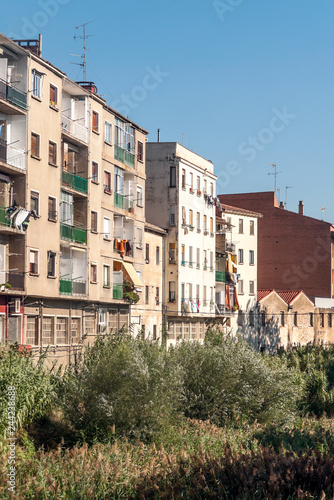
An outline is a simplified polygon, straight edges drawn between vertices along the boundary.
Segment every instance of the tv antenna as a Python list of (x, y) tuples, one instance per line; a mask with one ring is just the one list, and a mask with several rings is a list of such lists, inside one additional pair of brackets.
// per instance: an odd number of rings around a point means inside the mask
[(271, 163), (269, 164), (273, 169), (274, 167), (274, 172), (268, 173), (268, 175), (274, 175), (274, 191), (276, 194), (277, 189), (276, 184), (277, 186), (277, 175), (282, 172), (277, 172), (277, 167), (275, 163)]
[(321, 220), (323, 220), (323, 213), (325, 212), (326, 208), (327, 207), (321, 207), (320, 211), (321, 209)]
[(285, 189), (285, 206), (287, 206), (288, 190), (289, 189), (293, 188), (293, 186), (286, 186)]
[(78, 38), (83, 40), (83, 55), (70, 54), (70, 55), (83, 58), (81, 63), (70, 63), (73, 64), (78, 65), (82, 67), (83, 69), (83, 82), (86, 82), (86, 54), (87, 50), (89, 50), (86, 46), (86, 42), (87, 38), (95, 36), (96, 35), (86, 35), (86, 26), (91, 23), (95, 21), (93, 20), (94, 21), (90, 21), (78, 26), (76, 26), (76, 29), (83, 28), (83, 34), (81, 35), (76, 35), (72, 38), (76, 39)]

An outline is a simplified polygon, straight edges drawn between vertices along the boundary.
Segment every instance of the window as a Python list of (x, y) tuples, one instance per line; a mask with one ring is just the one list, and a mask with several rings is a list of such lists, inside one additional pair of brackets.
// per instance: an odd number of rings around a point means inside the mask
[(210, 183), (210, 192), (211, 196), (215, 196), (214, 195), (213, 183)]
[(207, 194), (207, 181), (208, 180), (204, 179), (204, 193)]
[(244, 262), (244, 254), (243, 249), (239, 249), (238, 252), (238, 264), (243, 264)]
[(240, 309), (238, 312), (238, 317), (237, 322), (238, 326), (243, 326), (243, 313)]
[(191, 208), (189, 211), (189, 224), (190, 228), (193, 228), (193, 211)]
[(332, 327), (332, 315), (330, 312), (328, 315), (328, 327)]
[(112, 140), (112, 124), (110, 122), (106, 121), (105, 122), (105, 135), (104, 139), (106, 143), (111, 144)]
[(203, 218), (204, 234), (207, 234), (207, 215), (204, 215)]
[(207, 250), (204, 250), (204, 270), (208, 269), (207, 268)]
[(42, 98), (42, 74), (35, 70), (33, 70), (32, 73), (32, 96), (36, 97), (40, 99)]
[(238, 292), (241, 296), (244, 292), (244, 285), (243, 287), (244, 283), (243, 280), (239, 280), (238, 283)]
[(31, 195), (30, 208), (31, 211), (35, 211), (36, 214), (39, 215), (39, 193), (35, 191), (31, 191)]
[(141, 249), (142, 248), (143, 236), (142, 230), (141, 228), (137, 228), (136, 231), (136, 242), (137, 248)]
[(57, 220), (57, 209), (56, 211), (57, 206), (57, 202), (56, 198), (49, 196), (48, 199), (48, 220), (54, 222), (58, 221)]
[(26, 320), (27, 324), (26, 339), (26, 344), (31, 345), (38, 345), (38, 321), (39, 321), (38, 317), (34, 316), (28, 316)]
[(197, 232), (200, 232), (201, 228), (200, 230), (200, 214), (201, 213), (197, 212), (196, 217), (196, 222)]
[(249, 281), (249, 293), (250, 295), (254, 295), (254, 289), (255, 289), (254, 285), (254, 281)]
[(170, 172), (169, 187), (176, 187), (176, 168), (175, 166), (171, 166), (170, 168)]
[(111, 222), (109, 218), (104, 217), (103, 222), (103, 238), (106, 240), (110, 240), (111, 238)]
[(185, 298), (185, 283), (182, 283), (181, 286), (181, 300), (184, 300)]
[(97, 163), (93, 161), (92, 164), (92, 174), (91, 178), (92, 182), (97, 183), (98, 183), (98, 163)]
[(43, 316), (42, 325), (42, 344), (44, 345), (48, 344), (46, 345), (54, 344), (54, 318), (52, 317), (47, 317)]
[(189, 267), (193, 267), (193, 248), (191, 245), (189, 248)]
[(255, 234), (254, 229), (254, 222), (252, 219), (250, 222), (250, 235), (254, 235)]
[(105, 170), (104, 173), (104, 192), (108, 194), (111, 194), (111, 173)]
[(295, 312), (293, 314), (293, 326), (297, 327), (298, 325), (298, 314), (299, 313)]
[(52, 84), (50, 84), (50, 106), (56, 109), (58, 109), (58, 91), (57, 87)]
[(249, 253), (249, 263), (250, 265), (254, 265), (255, 263), (254, 251), (252, 250), (250, 250)]
[(214, 218), (210, 217), (210, 235), (213, 236), (213, 231), (214, 233), (213, 228), (213, 219)]
[(160, 263), (160, 248), (158, 245), (156, 248), (156, 265), (159, 265)]
[(195, 297), (198, 302), (200, 299), (200, 286), (198, 283), (196, 286), (196, 297)]
[(194, 173), (190, 172), (190, 193), (191, 193), (195, 192), (193, 190), (193, 174)]
[(150, 262), (149, 257), (149, 244), (146, 244), (145, 249), (145, 257), (146, 263), (149, 263)]
[(57, 317), (56, 326), (56, 344), (67, 344), (68, 340), (68, 318), (61, 317)]
[(169, 224), (172, 226), (175, 226), (176, 222), (175, 221), (175, 206), (171, 205), (170, 208), (169, 220)]
[(137, 200), (136, 202), (138, 207), (143, 207), (143, 188), (141, 186), (137, 185)]
[(145, 304), (149, 304), (149, 286), (145, 286)]
[(239, 234), (243, 234), (243, 219), (239, 219)]
[(285, 316), (284, 311), (281, 311), (280, 314), (280, 326), (285, 326)]
[(110, 266), (104, 264), (103, 267), (103, 287), (106, 288), (110, 288)]
[(200, 178), (201, 177), (197, 176), (197, 195), (200, 195)]
[(37, 134), (32, 132), (31, 135), (31, 156), (36, 158), (40, 158), (40, 136)]
[(38, 250), (30, 250), (30, 256), (29, 261), (30, 265), (29, 270), (30, 274), (35, 275), (39, 274), (38, 273)]
[(185, 245), (182, 244), (181, 247), (181, 265), (185, 266)]
[(200, 267), (200, 250), (201, 249), (197, 248), (196, 261), (196, 268), (199, 269)]
[(153, 340), (157, 340), (157, 325), (153, 325)]
[(51, 251), (48, 251), (47, 256), (47, 276), (48, 278), (57, 276), (56, 275), (56, 253)]
[(79, 342), (80, 340), (81, 325), (81, 321), (80, 318), (77, 317), (73, 318), (72, 316), (71, 321), (71, 343), (74, 344)]
[(115, 123), (115, 142), (117, 146), (132, 153), (134, 152), (134, 129), (131, 125), (127, 125), (122, 121), (116, 118)]
[(159, 305), (160, 303), (160, 288), (158, 287), (156, 287), (156, 305)]
[(254, 326), (254, 311), (250, 311), (249, 314), (249, 322), (250, 326)]
[(175, 302), (176, 300), (175, 285), (175, 281), (170, 281), (169, 284), (169, 302)]
[(184, 189), (185, 191), (186, 187), (186, 174), (185, 169), (182, 169), (182, 174), (181, 181), (182, 189)]
[(213, 271), (214, 264), (213, 263), (213, 253), (214, 252), (210, 251), (210, 271)]
[(97, 283), (97, 263), (91, 263), (90, 268), (90, 282), (93, 283)]
[(49, 141), (49, 159), (48, 161), (50, 165), (57, 166), (57, 144), (51, 141)]
[(324, 314), (322, 313), (320, 313), (320, 327), (323, 328), (324, 328), (324, 322), (325, 324), (324, 318)]
[(314, 320), (313, 313), (309, 313), (309, 326), (313, 327), (313, 322)]
[(207, 300), (207, 287), (205, 286), (203, 286), (203, 304), (204, 306), (208, 305), (206, 304)]
[(99, 113), (95, 111), (93, 111), (92, 114), (92, 128), (93, 132), (98, 133), (99, 133)]
[(91, 211), (91, 232), (96, 233), (98, 232), (98, 213), (95, 211)]
[(175, 263), (176, 261), (176, 254), (175, 243), (169, 243), (169, 262), (171, 263)]
[(60, 214), (60, 219), (62, 223), (64, 223), (68, 225), (73, 225), (73, 207), (74, 201), (73, 194), (62, 191), (61, 192)]
[(192, 284), (189, 283), (188, 285), (189, 293), (189, 300), (192, 301), (193, 295), (193, 289)]
[(186, 210), (184, 206), (182, 208), (182, 224), (185, 225), (186, 225)]
[(138, 161), (142, 162), (144, 161), (144, 157), (143, 144), (141, 141), (138, 141), (137, 145), (138, 149), (138, 153), (137, 155)]

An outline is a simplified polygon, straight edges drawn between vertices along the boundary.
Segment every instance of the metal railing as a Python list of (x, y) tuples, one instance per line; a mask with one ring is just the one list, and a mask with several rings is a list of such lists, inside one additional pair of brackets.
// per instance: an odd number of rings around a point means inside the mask
[(60, 224), (61, 238), (77, 242), (78, 243), (87, 244), (87, 230), (72, 226), (62, 223)]
[(6, 141), (0, 138), (0, 161), (1, 161), (9, 165), (13, 166), (22, 170), (26, 170), (26, 152), (23, 150), (12, 147), (12, 146), (8, 147)]
[(78, 122), (78, 120), (74, 120), (64, 114), (62, 114), (62, 129), (73, 136), (86, 143), (88, 143), (88, 128)]
[(22, 272), (13, 272), (11, 271), (6, 273), (6, 283), (8, 283), (11, 287), (11, 289), (16, 290), (24, 290), (24, 273)]
[(27, 94), (19, 90), (7, 82), (0, 78), (0, 99), (6, 100), (8, 102), (20, 108), (20, 109), (27, 110)]
[(225, 272), (221, 271), (216, 271), (216, 282), (225, 282)]
[(119, 146), (115, 145), (115, 149), (114, 158), (131, 167), (134, 167), (134, 154), (124, 149)]
[(121, 285), (113, 285), (113, 299), (117, 299), (119, 300), (123, 298), (123, 286)]
[(61, 277), (60, 282), (60, 286), (59, 288), (60, 294), (69, 295), (86, 295), (86, 282), (84, 281), (73, 280), (67, 279), (62, 279)]
[(75, 174), (64, 169), (62, 171), (62, 180), (63, 184), (65, 184), (83, 193), (87, 194), (87, 179), (84, 178)]

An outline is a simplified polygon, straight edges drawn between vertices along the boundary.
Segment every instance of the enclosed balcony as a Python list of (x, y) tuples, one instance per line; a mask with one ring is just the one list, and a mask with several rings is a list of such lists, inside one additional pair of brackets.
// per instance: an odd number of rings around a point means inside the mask
[(63, 223), (60, 224), (61, 230), (61, 238), (69, 240), (75, 242), (87, 245), (87, 229), (85, 229), (81, 227), (77, 227), (73, 226)]
[(60, 234), (62, 239), (86, 245), (87, 243), (87, 199), (61, 190), (60, 220)]
[(83, 177), (77, 175), (63, 168), (62, 173), (62, 183), (65, 185), (85, 194), (87, 194), (87, 181), (88, 180)]
[(61, 295), (87, 295), (87, 271), (86, 267), (87, 257), (87, 251), (72, 247), (69, 248), (65, 247), (61, 247), (60, 266), (61, 273), (59, 285), (59, 290)]
[(122, 148), (122, 147), (115, 145), (114, 149), (115, 151), (114, 155), (115, 159), (133, 168), (134, 168), (134, 158), (135, 158), (134, 154), (127, 150)]
[[(85, 97), (69, 95), (65, 91), (62, 95), (62, 122), (61, 124), (63, 133), (68, 135), (75, 139), (87, 144), (88, 142), (88, 113), (87, 98)], [(77, 92), (77, 88), (74, 86), (68, 90), (72, 92)]]

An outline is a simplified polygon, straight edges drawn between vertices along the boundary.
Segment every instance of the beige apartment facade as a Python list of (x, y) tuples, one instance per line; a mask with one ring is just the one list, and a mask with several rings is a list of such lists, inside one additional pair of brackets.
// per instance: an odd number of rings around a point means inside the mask
[[(4, 310), (3, 338), (23, 344), (31, 345), (35, 349), (48, 345), (55, 346), (67, 353), (83, 339), (124, 326), (131, 330), (131, 303), (124, 299), (124, 281), (128, 282), (128, 289), (138, 289), (139, 304), (145, 302), (143, 295), (145, 203), (145, 145), (147, 132), (112, 109), (97, 95), (95, 86), (88, 82), (79, 86), (58, 69), (5, 37), (0, 37), (0, 68), (3, 91), (0, 96), (2, 150), (0, 149), (0, 176), (4, 189), (0, 227), (0, 235), (5, 249), (0, 250), (3, 263), (0, 298), (0, 315)], [(20, 75), (21, 87), (17, 89), (11, 82), (15, 73)], [(29, 223), (18, 224), (27, 212)], [(16, 155), (12, 153), (9, 140), (15, 143)], [(9, 310), (13, 310), (16, 319), (9, 320)], [(11, 333), (7, 328), (11, 320)], [(17, 207), (22, 208), (16, 216)]]

